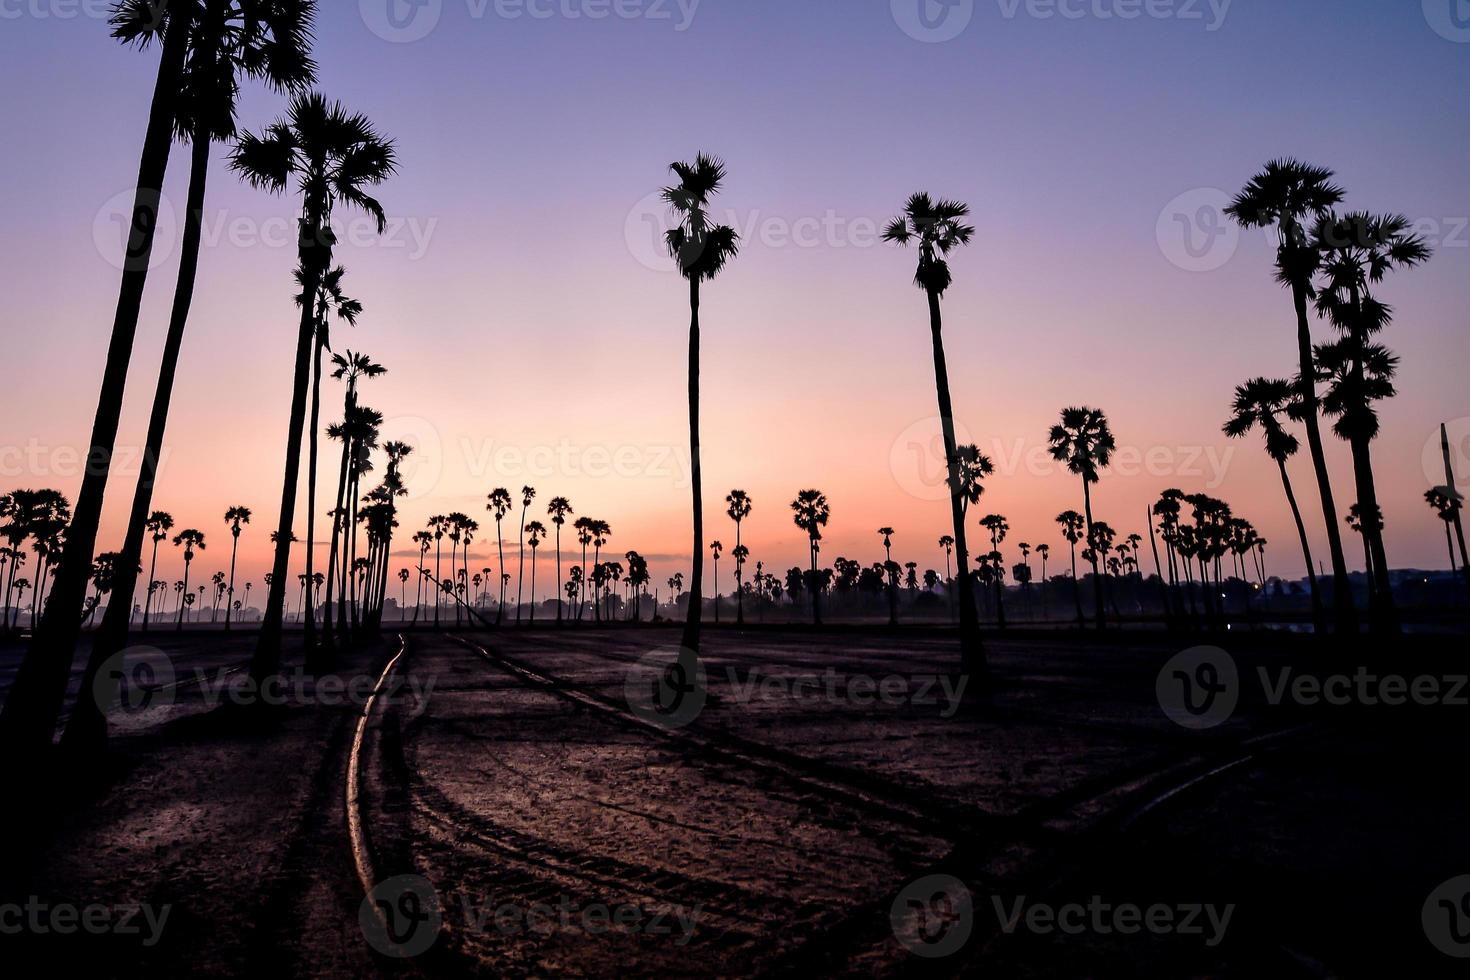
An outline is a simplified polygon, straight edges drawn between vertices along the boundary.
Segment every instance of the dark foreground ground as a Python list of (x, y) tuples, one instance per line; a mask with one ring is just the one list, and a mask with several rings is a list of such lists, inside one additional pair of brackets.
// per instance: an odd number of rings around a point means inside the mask
[[(708, 632), (703, 711), (695, 694), (663, 713), (653, 703), (678, 633), (660, 629), (547, 630), (518, 633), (410, 633), (354, 653), (331, 682), (292, 677), (264, 711), (240, 682), (249, 636), (172, 635), (131, 656), (110, 771), (83, 791), (59, 769), (47, 799), (8, 794), (6, 812), (34, 818), (6, 840), (0, 962), (101, 976), (786, 976), (1189, 977), (1464, 976), (1470, 951), (1470, 811), (1464, 654), (1415, 641), (1364, 653), (1238, 633), (1205, 652), (1164, 636), (1005, 635), (990, 638), (993, 676), (984, 690), (956, 690), (953, 638), (937, 631), (751, 629)], [(13, 669), (14, 649), (0, 651), (0, 687)]]

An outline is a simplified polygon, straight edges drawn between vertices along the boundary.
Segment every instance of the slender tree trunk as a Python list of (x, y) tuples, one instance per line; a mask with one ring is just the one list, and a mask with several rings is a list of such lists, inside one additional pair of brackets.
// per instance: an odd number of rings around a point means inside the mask
[(1094, 590), (1096, 627), (1100, 630), (1105, 629), (1104, 605), (1102, 593), (1102, 583), (1099, 567), (1099, 557), (1094, 539), (1093, 522), (1090, 493), (1090, 484), (1084, 476), (1084, 510), (1087, 539), (1092, 557), (1090, 561), (1094, 576)]
[(959, 585), (961, 673), (982, 675), (987, 669), (985, 651), (981, 640), (974, 594), (971, 586), (968, 551), (964, 522), (964, 502), (962, 494), (955, 424), (942, 333), (942, 314), (939, 295), (931, 290), (927, 292), (937, 396), (947, 462), (951, 509)]
[(238, 547), (238, 532), (232, 532), (232, 553), (228, 591), (228, 599), (226, 605), (226, 612), (225, 627), (226, 631), (230, 631), (232, 623), (232, 610)]
[(560, 534), (561, 524), (556, 524), (556, 562), (557, 586), (556, 590), (557, 612), (557, 622), (559, 626), (563, 621), (563, 609), (561, 588), (563, 583), (562, 578), (562, 570), (560, 540)]
[(186, 559), (186, 568), (183, 580), (184, 585), (181, 597), (179, 611), (179, 620), (176, 629), (181, 633), (184, 620), (184, 614), (186, 607), (182, 597), (190, 595), (189, 582), (191, 562)]
[[(322, 359), (325, 346), (325, 337), (319, 323), (316, 333), (314, 348), (311, 403), (309, 422), (308, 461), (307, 519), (305, 553), (305, 571), (309, 590), (314, 578), (314, 550), (317, 512), (317, 493), (319, 460)], [(303, 602), (302, 618), (303, 624), (303, 644), (309, 650), (316, 646), (315, 625), (315, 611), (311, 603)]]
[(690, 278), (689, 285), (691, 317), (689, 333), (687, 378), (691, 459), (691, 480), (693, 544), (690, 592), (691, 600), (688, 606), (681, 642), (683, 648), (696, 656), (699, 652), (702, 615), (702, 579), (704, 544), (704, 534), (702, 504), (702, 473), (700, 443), (700, 286), (698, 278)]
[(523, 509), (518, 540), (519, 546), (516, 624), (520, 625), (522, 618), (525, 563), (524, 559), (525, 543), (525, 526), (528, 506), (523, 505)]
[(1356, 439), (1351, 442), (1355, 477), (1359, 501), (1373, 518), (1365, 528), (1364, 541), (1372, 556), (1372, 573), (1376, 605), (1373, 625), (1382, 632), (1397, 633), (1401, 628), (1391, 585), (1390, 572), (1383, 540), (1382, 525), (1384, 518), (1378, 502), (1371, 460), (1371, 443), (1366, 439)]
[[(744, 625), (743, 604), (743, 573), (739, 558), (737, 557), (736, 571), (737, 589), (737, 625)], [(736, 547), (738, 552), (741, 546), (741, 522), (736, 520), (737, 536), (737, 543)]]
[(1342, 542), (1339, 520), (1326, 462), (1320, 426), (1320, 407), (1315, 383), (1310, 381), (1314, 373), (1311, 332), (1307, 304), (1307, 291), (1304, 283), (1293, 283), (1292, 290), (1298, 325), (1298, 352), (1304, 427), (1318, 487), (1326, 528), (1334, 576), (1333, 611), (1336, 630), (1341, 633), (1357, 632), (1358, 627), (1356, 610)]
[(1077, 566), (1075, 542), (1069, 542), (1071, 549), (1071, 566), (1073, 587), (1078, 627), (1085, 627), (1085, 618), (1081, 601), (1081, 589), (1080, 582), (1077, 577)]
[[(1146, 520), (1150, 533), (1149, 538), (1157, 575), (1160, 581), (1160, 588), (1163, 598), (1162, 610), (1166, 622), (1171, 630), (1174, 626), (1174, 618), (1168, 583), (1163, 574), (1163, 569), (1158, 548), (1157, 533), (1154, 523), (1155, 515), (1152, 506), (1146, 510)], [(1140, 570), (1140, 580), (1142, 575)]]
[(536, 602), (535, 580), (536, 574), (536, 552), (533, 548), (531, 581), (532, 587), (532, 596), (529, 614), (529, 623), (534, 625)]
[[(315, 330), (314, 304), (308, 301), (302, 305), (293, 375), (292, 400), (287, 438), (280, 511), (274, 557), (272, 583), (269, 590), (263, 621), (250, 667), (250, 677), (258, 684), (276, 673), (280, 666), (283, 644), (285, 592), (288, 578), (304, 427), (306, 422), (313, 338)], [(303, 275), (302, 296), (315, 297), (322, 277), (330, 263), (330, 250), (322, 244), (320, 232), (325, 216), (312, 214), (302, 221), (300, 252)], [(326, 665), (308, 650), (314, 669)]]
[(814, 625), (818, 626), (822, 625), (820, 610), (820, 594), (818, 570), (818, 549), (814, 539), (810, 544), (811, 583), (809, 590), (812, 602)]
[(1326, 633), (1326, 613), (1321, 599), (1319, 586), (1310, 547), (1309, 538), (1304, 522), (1284, 460), (1277, 460), (1286, 496), (1290, 505), (1302, 548), (1307, 571), (1311, 596), (1314, 631), (1321, 635)]
[[(500, 587), (498, 593), (499, 597), (497, 609), (496, 623), (497, 627), (503, 623), (503, 612), (505, 600), (506, 585), (504, 575), (503, 537), (501, 525), (501, 518), (496, 517), (497, 535), (497, 547), (499, 566), (499, 575)], [(585, 545), (584, 547), (584, 565), (585, 563)]]
[[(68, 531), (50, 606), (42, 623), (33, 623), (33, 636), (0, 715), (0, 741), (9, 765), (25, 767), (40, 763), (41, 752), (51, 744), (66, 691), (81, 625), (79, 612), (84, 602), (132, 353), (154, 243), (158, 209), (171, 148), (181, 76), (187, 53), (193, 3), (172, 0), (141, 154), (121, 283), (82, 483)], [(36, 591), (40, 593), (44, 580), (38, 576)]]

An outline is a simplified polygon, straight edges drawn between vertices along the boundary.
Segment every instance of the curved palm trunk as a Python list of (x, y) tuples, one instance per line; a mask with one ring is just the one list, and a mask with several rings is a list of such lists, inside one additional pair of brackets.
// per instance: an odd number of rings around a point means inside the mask
[[(157, 203), (160, 199), (171, 148), (180, 82), (188, 48), (191, 3), (175, 0), (161, 52), (140, 161), (120, 289), (90, 441), (88, 459), (49, 605), (21, 662), (0, 716), (0, 741), (13, 764), (24, 766), (38, 761), (38, 753), (50, 745), (64, 699), (81, 625), (80, 611), (84, 603), (128, 373), (155, 236)], [(40, 593), (44, 579), (38, 576), (35, 594)]]
[[(1339, 633), (1352, 633), (1358, 630), (1356, 609), (1346, 563), (1337, 511), (1326, 462), (1319, 420), (1320, 406), (1315, 384), (1305, 382), (1301, 388), (1303, 403), (1303, 420), (1325, 521), (1334, 577), (1333, 608), (1335, 627)], [(1314, 376), (1314, 365), (1305, 283), (1293, 283), (1292, 290), (1298, 325), (1299, 372), (1304, 380)]]
[[(1168, 583), (1163, 574), (1163, 569), (1158, 548), (1157, 534), (1154, 522), (1155, 514), (1150, 506), (1146, 513), (1146, 520), (1150, 533), (1149, 538), (1157, 575), (1160, 581), (1160, 588), (1163, 600), (1162, 611), (1167, 626), (1172, 630), (1174, 626), (1174, 620)], [(1142, 580), (1141, 569), (1139, 575)]]
[[(258, 684), (279, 670), (283, 645), (285, 592), (288, 577), (304, 428), (306, 421), (315, 321), (313, 303), (307, 302), (302, 305), (293, 375), (292, 401), (288, 428), (282, 492), (272, 575), (263, 621), (250, 667), (250, 677)], [(304, 219), (300, 244), (303, 296), (315, 297), (321, 278), (330, 261), (330, 251), (320, 244), (324, 216), (308, 212)], [(308, 651), (313, 670), (326, 666), (313, 651)]]
[(939, 295), (931, 290), (927, 292), (939, 413), (941, 420), (949, 477), (953, 530), (959, 586), (961, 669), (963, 673), (983, 673), (986, 669), (986, 655), (980, 637), (978, 617), (970, 579), (969, 558), (964, 525), (964, 503), (961, 491), (958, 450), (942, 332), (942, 316)]
[(187, 606), (183, 600), (185, 596), (191, 595), (188, 583), (191, 565), (190, 561), (186, 560), (186, 568), (183, 580), (184, 585), (180, 600), (176, 630), (181, 632), (184, 621), (184, 617)]
[(699, 652), (702, 615), (702, 581), (704, 542), (702, 503), (702, 473), (700, 453), (700, 405), (699, 401), (700, 381), (700, 287), (698, 278), (691, 278), (689, 291), (691, 314), (688, 350), (688, 392), (691, 459), (691, 482), (693, 533), (693, 547), (690, 591), (691, 595), (680, 646), (694, 654)]
[(436, 629), (440, 628), (441, 597), (443, 592), (441, 574), (442, 576), (442, 538), (436, 536), (435, 594), (435, 613), (434, 624)]
[(1326, 632), (1326, 617), (1311, 552), (1308, 535), (1284, 460), (1277, 460), (1286, 496), (1289, 502), (1303, 552), (1310, 588), (1314, 629), (1319, 635)]

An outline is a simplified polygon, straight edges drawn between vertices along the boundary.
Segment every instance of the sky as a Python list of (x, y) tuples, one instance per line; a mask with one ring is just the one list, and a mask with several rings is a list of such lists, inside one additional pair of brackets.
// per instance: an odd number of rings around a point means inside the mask
[[(1064, 547), (1053, 516), (1081, 504), (1081, 483), (1045, 458), (1046, 432), (1067, 404), (1106, 410), (1121, 453), (1094, 493), (1095, 513), (1121, 533), (1146, 532), (1145, 508), (1167, 486), (1219, 495), (1270, 539), (1269, 572), (1297, 576), (1304, 567), (1278, 475), (1256, 438), (1230, 441), (1220, 433), (1236, 383), (1295, 370), (1291, 298), (1273, 281), (1268, 236), (1230, 228), (1218, 209), (1267, 159), (1288, 154), (1335, 168), (1351, 208), (1405, 213), (1437, 250), (1426, 267), (1392, 275), (1379, 292), (1398, 312), (1385, 341), (1401, 355), (1400, 396), (1386, 405), (1374, 457), (1395, 567), (1446, 567), (1444, 531), (1421, 497), (1436, 482), (1438, 424), (1450, 421), (1462, 490), (1470, 491), (1470, 338), (1465, 328), (1470, 262), (1469, 118), (1470, 20), (1458, 0), (1147, 0), (331, 0), (318, 15), (319, 90), (368, 116), (397, 143), (401, 172), (379, 190), (391, 223), (379, 238), (353, 213), (338, 215), (346, 288), (367, 314), (333, 339), (388, 366), (362, 393), (387, 419), (384, 435), (414, 444), (399, 549), (430, 514), (460, 510), (481, 520), (471, 567), (496, 566), (489, 490), (536, 486), (539, 512), (557, 494), (613, 526), (610, 550), (648, 555), (656, 585), (690, 565), (686, 387), (687, 292), (656, 244), (667, 218), (656, 198), (671, 162), (706, 150), (727, 160), (730, 178), (715, 208), (745, 239), (741, 254), (703, 294), (702, 406), (707, 537), (735, 544), (722, 498), (738, 486), (755, 500), (742, 534), (752, 559), (780, 572), (806, 556), (788, 505), (800, 488), (822, 488), (833, 508), (822, 557), (881, 561), (880, 525), (895, 527), (895, 559), (943, 569), (937, 538), (948, 531), (926, 303), (912, 283), (915, 254), (879, 242), (878, 231), (916, 189), (970, 203), (978, 235), (951, 263), (956, 282), (944, 300), (948, 363), (959, 430), (998, 463), (974, 516), (1006, 514), (1016, 542)], [(95, 0), (0, 0), (0, 71), (7, 147), (0, 157), (0, 317), (5, 343), (0, 485), (77, 489), (117, 293), (119, 243), (158, 57), (113, 42)], [(223, 166), (229, 147), (216, 146), (199, 277), (154, 505), (208, 536), (198, 579), (229, 562), (224, 510), (241, 503), (256, 513), (240, 544), (241, 578), (260, 580), (277, 517), (297, 321), (292, 299), (294, 200), (246, 188)], [(166, 210), (134, 355), (99, 550), (120, 544), (158, 365), (177, 265), (177, 226)], [(257, 131), (285, 108), (280, 95), (251, 86), (241, 100), (240, 126)], [(1306, 456), (1291, 463), (1319, 560), (1327, 551)], [(1349, 453), (1334, 439), (1328, 453), (1341, 510), (1352, 501)], [(164, 196), (182, 212), (188, 155), (176, 148)], [(164, 554), (159, 577), (176, 578), (179, 555)]]

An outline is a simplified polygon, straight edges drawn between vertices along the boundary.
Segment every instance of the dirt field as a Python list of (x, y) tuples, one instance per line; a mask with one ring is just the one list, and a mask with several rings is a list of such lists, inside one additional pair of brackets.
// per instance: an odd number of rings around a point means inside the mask
[[(1245, 633), (1202, 653), (1166, 636), (992, 635), (990, 679), (959, 686), (953, 638), (934, 630), (836, 629), (820, 634), (787, 628), (708, 631), (701, 681), (672, 707), (667, 671), (678, 632), (656, 628), (394, 635), (352, 657), (332, 682), (292, 677), (264, 711), (229, 706), (261, 697), (239, 685), (247, 643), (214, 635), (173, 637), (133, 659), (150, 662), (147, 702), (117, 709), (116, 760), (105, 784), (46, 821), (7, 872), (5, 902), (36, 905), (40, 922), (0, 941), (109, 976), (648, 975), (1303, 976), (1462, 975), (1454, 894), (1435, 890), (1470, 871), (1470, 792), (1461, 773), (1468, 732), (1457, 658), (1417, 647), (1379, 653), (1364, 678), (1353, 655)], [(54, 910), (91, 905), (135, 911), (136, 933), (101, 927), (59, 936)], [(1411, 703), (1390, 704), (1401, 676)]]

